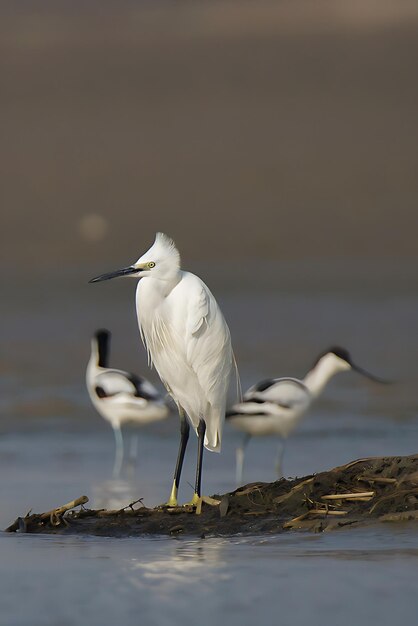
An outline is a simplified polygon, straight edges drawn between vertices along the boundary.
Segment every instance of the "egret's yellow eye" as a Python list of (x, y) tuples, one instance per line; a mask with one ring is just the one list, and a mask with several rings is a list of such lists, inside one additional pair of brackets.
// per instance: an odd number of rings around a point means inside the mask
[(154, 268), (155, 266), (155, 262), (151, 262), (153, 261), (149, 262), (148, 262), (147, 266), (149, 267), (147, 268)]

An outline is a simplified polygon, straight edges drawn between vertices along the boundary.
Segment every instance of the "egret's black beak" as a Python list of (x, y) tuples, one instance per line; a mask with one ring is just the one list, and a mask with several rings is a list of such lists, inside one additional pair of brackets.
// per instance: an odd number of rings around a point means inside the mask
[(360, 367), (350, 362), (350, 364), (353, 370), (367, 378), (375, 382), (382, 384), (391, 384), (392, 382), (393, 381), (386, 380), (376, 376), (372, 374)]
[(114, 278), (127, 276), (141, 272), (140, 268), (133, 267), (132, 265), (128, 267), (124, 268), (108, 273), (103, 274), (94, 278), (89, 281), (89, 283), (93, 283), (108, 280)]

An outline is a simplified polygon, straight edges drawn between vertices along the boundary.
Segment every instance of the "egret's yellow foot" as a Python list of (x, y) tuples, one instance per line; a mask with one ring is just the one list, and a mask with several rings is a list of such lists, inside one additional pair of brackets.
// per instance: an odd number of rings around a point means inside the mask
[(201, 500), (201, 496), (200, 496), (195, 492), (193, 495), (192, 500), (189, 502), (185, 503), (184, 507), (185, 506), (190, 506), (197, 507), (199, 504)]
[(173, 484), (170, 496), (165, 506), (172, 507), (176, 507), (178, 506), (177, 495), (177, 491), (178, 493), (177, 487), (175, 481), (173, 481)]

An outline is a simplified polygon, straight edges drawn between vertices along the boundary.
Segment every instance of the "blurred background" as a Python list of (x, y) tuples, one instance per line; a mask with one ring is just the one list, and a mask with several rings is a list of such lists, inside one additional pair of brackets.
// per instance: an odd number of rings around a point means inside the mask
[[(83, 491), (111, 470), (113, 434), (91, 407), (83, 384), (91, 334), (99, 327), (109, 327), (114, 337), (111, 365), (139, 372), (159, 384), (156, 374), (148, 369), (135, 318), (134, 280), (88, 285), (90, 277), (130, 264), (150, 246), (158, 229), (174, 238), (181, 252), (184, 267), (199, 274), (215, 293), (229, 322), (244, 388), (264, 377), (305, 374), (318, 352), (335, 343), (348, 347), (359, 364), (402, 383), (381, 390), (349, 373), (336, 379), (291, 442), (285, 465), (292, 476), (319, 470), (361, 455), (416, 452), (418, 379), (417, 213), (418, 5), (412, 1), (296, 2), (207, 2), (63, 1), (5, 0), (0, 4), (0, 125), (2, 310), (0, 378), (0, 458), (9, 487), (22, 469), (39, 472), (40, 480), (24, 488), (42, 501), (44, 476), (55, 482), (58, 505), (63, 498), (62, 481), (50, 468), (65, 467)], [(175, 417), (143, 433), (139, 481), (151, 504), (165, 493), (176, 454), (178, 421)], [(232, 488), (234, 433), (226, 431), (224, 456), (208, 455), (207, 490)], [(272, 479), (274, 442), (253, 442), (249, 449), (247, 480)], [(160, 446), (166, 445), (167, 468), (158, 464)], [(190, 453), (189, 481), (193, 480), (194, 453)]]
[[(0, 529), (30, 509), (43, 512), (86, 493), (92, 506), (122, 507), (141, 497), (148, 506), (167, 499), (178, 445), (177, 416), (139, 431), (139, 463), (132, 473), (112, 482), (113, 434), (91, 406), (84, 383), (92, 333), (101, 326), (113, 331), (111, 365), (146, 375), (162, 390), (155, 372), (149, 370), (137, 327), (134, 305), (135, 280), (88, 285), (91, 277), (128, 265), (149, 248), (158, 229), (173, 237), (182, 253), (183, 267), (200, 275), (215, 294), (229, 323), (244, 389), (265, 377), (304, 376), (319, 352), (336, 343), (349, 349), (358, 365), (397, 383), (383, 388), (348, 372), (335, 378), (286, 446), (284, 475), (307, 475), (360, 457), (417, 453), (418, 431), (418, 174), (418, 3), (414, 0), (289, 1), (201, 0), (2, 0), (0, 7), (0, 252), (1, 256), (0, 399)], [(2, 618), (7, 626), (77, 626), (81, 613), (86, 623), (104, 625), (133, 619), (160, 626), (224, 623), (234, 626), (270, 622), (273, 614), (294, 625), (320, 625), (331, 615), (339, 625), (412, 622), (416, 614), (416, 530), (381, 527), (362, 534), (354, 531), (308, 536), (282, 534), (274, 538), (166, 540), (12, 536), (2, 533)], [(222, 454), (205, 454), (203, 489), (208, 494), (234, 489), (234, 450), (239, 436), (226, 426)], [(274, 480), (275, 439), (251, 441), (246, 457), (244, 481)], [(194, 475), (196, 437), (191, 436), (179, 500), (190, 500)]]

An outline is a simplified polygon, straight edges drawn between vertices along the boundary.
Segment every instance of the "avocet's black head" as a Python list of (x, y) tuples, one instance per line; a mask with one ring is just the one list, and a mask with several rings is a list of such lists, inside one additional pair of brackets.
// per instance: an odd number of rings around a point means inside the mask
[(324, 357), (329, 354), (334, 355), (345, 362), (352, 367), (352, 361), (351, 356), (348, 350), (342, 347), (338, 346), (333, 346), (320, 353), (314, 363), (314, 366)]
[(336, 346), (332, 347), (327, 351), (332, 353), (341, 359), (345, 361), (350, 364), (351, 364), (351, 358), (350, 354), (348, 350), (342, 347)]
[(349, 366), (344, 368), (349, 370), (350, 368), (360, 374), (376, 382), (383, 384), (389, 384), (390, 382), (375, 376), (357, 365), (353, 361), (351, 356), (348, 350), (342, 347), (338, 346), (333, 346), (322, 352), (318, 357), (315, 362), (314, 367), (319, 363), (319, 361), (328, 355), (333, 355)]
[(111, 333), (106, 329), (100, 329), (95, 332), (94, 337), (95, 341), (95, 345), (97, 353), (97, 363), (99, 367), (108, 367), (108, 361), (110, 346)]

